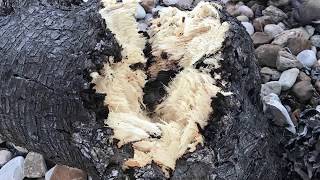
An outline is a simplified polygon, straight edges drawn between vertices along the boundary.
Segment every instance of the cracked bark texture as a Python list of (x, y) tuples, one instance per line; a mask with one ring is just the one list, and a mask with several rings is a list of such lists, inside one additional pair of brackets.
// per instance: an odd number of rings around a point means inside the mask
[[(132, 150), (129, 144), (120, 149), (116, 148), (111, 141), (112, 130), (104, 126), (103, 121), (107, 116), (108, 110), (103, 105), (104, 95), (95, 93), (90, 84), (89, 73), (100, 69), (106, 56), (113, 56), (119, 60), (121, 49), (115, 40), (111, 32), (105, 30), (103, 21), (98, 13), (101, 3), (97, 0), (92, 0), (87, 3), (82, 3), (76, 0), (0, 0), (0, 135), (5, 139), (30, 150), (42, 153), (48, 159), (54, 162), (84, 169), (95, 179), (138, 179), (165, 179), (164, 175), (158, 166), (153, 164), (139, 169), (122, 170), (121, 163), (127, 158), (132, 156)], [(202, 132), (205, 137), (205, 147), (199, 147), (196, 152), (184, 155), (177, 163), (176, 169), (172, 174), (172, 179), (283, 179), (282, 170), (282, 160), (276, 155), (281, 150), (278, 146), (279, 133), (274, 132), (267, 121), (261, 114), (258, 96), (260, 88), (260, 80), (259, 73), (254, 56), (252, 43), (249, 36), (236, 20), (221, 12), (223, 21), (227, 21), (232, 25), (224, 44), (222, 69), (216, 70), (222, 73), (222, 78), (229, 83), (225, 91), (231, 91), (235, 95), (228, 97), (219, 96), (213, 100), (212, 106), (215, 111), (208, 126)]]

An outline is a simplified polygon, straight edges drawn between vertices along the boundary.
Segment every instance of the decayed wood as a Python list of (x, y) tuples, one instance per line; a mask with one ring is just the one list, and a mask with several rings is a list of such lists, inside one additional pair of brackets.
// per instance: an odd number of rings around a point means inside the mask
[[(0, 59), (0, 135), (6, 139), (19, 145), (44, 154), (46, 158), (54, 162), (68, 165), (84, 169), (95, 178), (108, 179), (112, 177), (120, 179), (124, 178), (165, 179), (164, 175), (157, 165), (152, 165), (138, 169), (122, 170), (121, 165), (124, 160), (132, 155), (132, 149), (129, 144), (119, 149), (108, 139), (112, 134), (112, 130), (104, 126), (103, 120), (107, 117), (108, 111), (103, 105), (104, 95), (95, 93), (90, 84), (89, 72), (100, 70), (104, 59), (108, 56), (113, 56), (120, 60), (121, 49), (110, 31), (105, 31), (104, 24), (98, 12), (100, 4), (97, 0), (93, 0), (81, 4), (77, 1), (49, 1), (42, 0), (34, 1), (24, 0), (10, 1), (2, 0), (0, 4)], [(227, 97), (219, 96), (213, 100), (212, 106), (215, 111), (208, 126), (202, 132), (205, 137), (205, 145), (193, 153), (187, 154), (177, 162), (177, 166), (172, 175), (172, 179), (283, 179), (281, 159), (277, 156), (278, 148), (278, 138), (261, 114), (258, 96), (260, 87), (260, 80), (259, 71), (255, 63), (252, 43), (249, 36), (236, 20), (221, 12), (223, 21), (228, 21), (231, 25), (224, 44), (222, 67), (218, 70), (222, 75), (222, 79), (229, 83), (225, 91), (232, 91), (234, 95)], [(150, 95), (157, 88), (147, 85), (146, 93)], [(147, 103), (153, 105), (153, 101), (149, 99)]]

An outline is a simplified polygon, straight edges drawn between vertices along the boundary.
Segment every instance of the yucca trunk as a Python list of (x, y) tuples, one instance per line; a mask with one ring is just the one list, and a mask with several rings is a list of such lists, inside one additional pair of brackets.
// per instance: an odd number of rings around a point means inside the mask
[[(119, 149), (116, 145), (116, 141), (109, 141), (113, 133), (111, 128), (105, 127), (104, 121), (108, 116), (108, 109), (104, 104), (105, 95), (96, 93), (91, 82), (90, 72), (101, 70), (107, 56), (112, 56), (117, 60), (121, 59), (121, 49), (112, 32), (106, 30), (103, 20), (98, 12), (101, 4), (96, 0), (89, 0), (87, 4), (76, 1), (60, 1), (0, 0), (0, 135), (5, 139), (30, 150), (42, 153), (50, 161), (83, 169), (96, 179), (124, 178), (165, 179), (165, 175), (158, 166), (154, 164), (141, 168), (129, 169), (124, 171), (122, 167), (123, 162), (133, 156), (133, 150), (130, 144), (125, 145)], [(280, 150), (278, 146), (278, 137), (268, 122), (262, 115), (259, 101), (260, 79), (259, 72), (254, 55), (251, 39), (239, 22), (229, 16), (222, 10), (220, 14), (222, 21), (231, 24), (223, 45), (222, 56), (223, 60), (219, 72), (223, 80), (230, 84), (223, 90), (234, 94), (226, 97), (219, 95), (213, 99), (212, 106), (215, 113), (210, 117), (208, 125), (201, 132), (204, 137), (204, 146), (199, 146), (195, 152), (186, 154), (177, 161), (176, 168), (171, 174), (171, 179), (283, 179), (281, 160), (277, 155)], [(158, 73), (158, 81), (146, 85), (145, 91), (147, 95), (144, 100), (150, 108), (158, 100), (156, 96), (160, 94), (163, 89), (156, 88), (162, 83), (164, 76), (167, 80), (173, 77), (170, 71)]]

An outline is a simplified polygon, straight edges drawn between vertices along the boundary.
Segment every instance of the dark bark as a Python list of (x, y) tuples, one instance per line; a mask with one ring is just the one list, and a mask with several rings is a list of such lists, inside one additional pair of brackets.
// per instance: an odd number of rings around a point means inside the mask
[[(119, 57), (120, 48), (116, 43), (111, 33), (104, 31), (103, 22), (98, 13), (99, 3), (91, 1), (90, 3), (79, 6), (67, 7), (57, 3), (50, 4), (45, 2), (24, 0), (26, 1), (11, 2), (13, 10), (6, 16), (0, 17), (0, 44), (1, 64), (0, 73), (1, 77), (0, 98), (0, 133), (8, 140), (32, 150), (43, 153), (48, 159), (58, 163), (66, 164), (84, 169), (93, 174), (98, 174), (95, 169), (98, 169), (90, 159), (86, 157), (76, 145), (72, 139), (73, 133), (78, 132), (81, 125), (93, 132), (92, 137), (88, 137), (88, 142), (97, 143), (100, 141), (90, 141), (95, 136), (102, 133), (112, 133), (103, 127), (103, 120), (106, 116), (102, 101), (105, 96), (92, 93), (88, 79), (88, 71), (101, 67), (104, 55), (94, 49), (104, 49), (105, 54)], [(109, 163), (103, 159), (111, 159), (106, 156), (100, 159), (105, 165)], [(104, 145), (101, 149), (108, 150)], [(102, 132), (94, 130), (100, 128)], [(90, 148), (97, 146), (93, 144)]]
[(213, 179), (213, 177), (220, 179), (236, 180), (241, 179), (284, 179), (283, 162), (278, 155), (281, 150), (279, 144), (281, 136), (278, 134), (261, 113), (261, 103), (259, 97), (261, 82), (259, 72), (253, 52), (253, 48), (250, 36), (245, 32), (244, 28), (240, 26), (239, 22), (228, 16), (222, 16), (223, 21), (228, 21), (231, 25), (224, 46), (222, 66), (221, 70), (223, 79), (229, 82), (226, 91), (234, 92), (234, 95), (226, 97), (220, 96), (214, 99), (212, 105), (216, 113), (212, 119), (212, 123), (209, 124), (204, 131), (206, 142), (206, 146), (204, 149), (194, 153), (179, 162), (182, 166), (177, 168), (174, 174), (174, 179), (183, 179), (189, 176), (198, 177), (202, 177), (206, 179)]
[[(89, 73), (100, 69), (106, 56), (113, 56), (120, 60), (121, 49), (115, 40), (111, 32), (106, 31), (98, 11), (100, 4), (95, 0), (80, 4), (76, 1), (48, 1), (42, 0), (32, 1), (26, 0), (10, 1), (2, 0), (7, 4), (0, 4), (0, 52), (1, 56), (0, 79), (0, 135), (6, 139), (28, 149), (42, 153), (48, 159), (56, 163), (65, 164), (83, 169), (95, 178), (108, 179), (115, 175), (112, 171), (117, 170), (116, 178), (121, 179), (125, 177), (151, 179), (166, 179), (157, 165), (150, 165), (141, 169), (121, 170), (121, 164), (125, 158), (132, 156), (132, 148), (128, 145), (118, 150), (109, 139), (112, 134), (112, 130), (104, 126), (103, 121), (107, 116), (107, 109), (103, 104), (104, 95), (95, 93), (90, 84)], [(211, 119), (209, 124), (203, 131), (205, 138), (205, 146), (199, 148), (196, 152), (186, 155), (178, 161), (176, 169), (172, 174), (172, 179), (240, 179), (282, 179), (281, 159), (276, 155), (280, 150), (278, 146), (278, 137), (260, 111), (260, 105), (258, 97), (260, 86), (260, 77), (254, 56), (252, 43), (249, 36), (236, 20), (221, 12), (223, 21), (228, 21), (232, 26), (225, 41), (223, 53), (224, 60), (220, 71), (224, 80), (228, 82), (228, 87), (224, 90), (234, 92), (233, 96), (227, 97), (219, 96), (213, 100), (212, 106), (216, 113)], [(145, 101), (152, 105), (153, 101)], [(152, 90), (146, 88), (145, 92)]]

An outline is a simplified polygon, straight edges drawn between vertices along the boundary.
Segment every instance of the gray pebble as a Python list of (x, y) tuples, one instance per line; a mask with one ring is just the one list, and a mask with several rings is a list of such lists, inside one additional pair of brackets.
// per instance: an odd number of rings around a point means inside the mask
[(305, 66), (310, 68), (311, 67), (315, 64), (317, 60), (316, 55), (316, 53), (312, 50), (305, 50), (301, 52), (297, 55), (297, 59)]
[(280, 77), (279, 82), (280, 82), (282, 87), (282, 91), (285, 91), (290, 89), (294, 84), (295, 83), (299, 73), (299, 69), (295, 68), (294, 68), (287, 70), (283, 72), (282, 73)]

